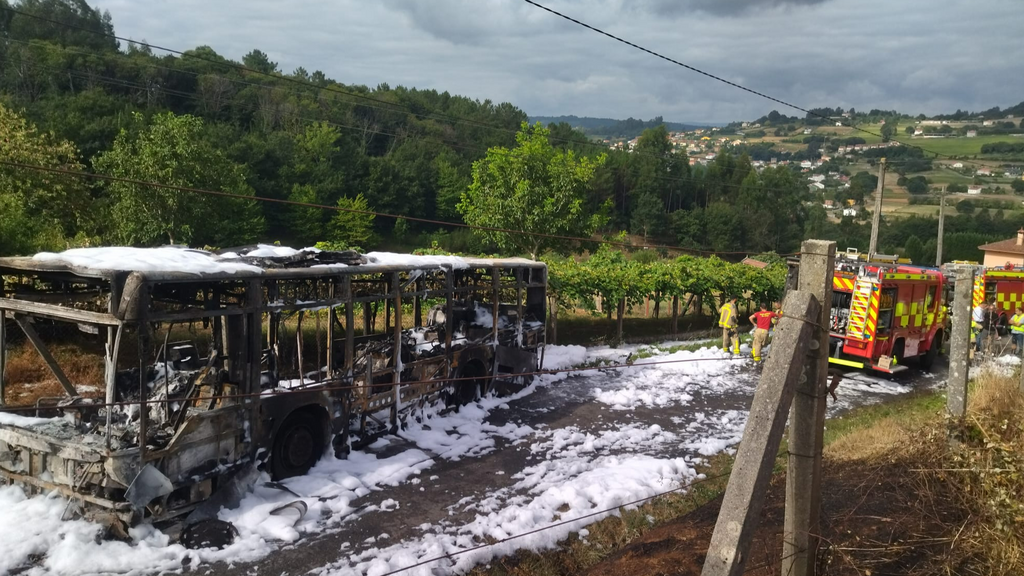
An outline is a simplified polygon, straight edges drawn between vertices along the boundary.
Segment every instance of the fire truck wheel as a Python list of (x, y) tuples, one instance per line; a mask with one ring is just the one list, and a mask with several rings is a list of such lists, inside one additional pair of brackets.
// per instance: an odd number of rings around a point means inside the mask
[(319, 459), (324, 449), (324, 441), (320, 419), (312, 412), (304, 410), (297, 410), (288, 417), (275, 435), (270, 463), (273, 480), (278, 480), (306, 474)]
[(938, 356), (942, 343), (942, 332), (940, 331), (935, 335), (931, 346), (925, 354), (921, 356), (920, 363), (921, 368), (927, 371), (931, 370)]
[(892, 353), (892, 357), (896, 362), (896, 363), (901, 365), (904, 363), (905, 347), (905, 342), (902, 338), (896, 341), (893, 347)]

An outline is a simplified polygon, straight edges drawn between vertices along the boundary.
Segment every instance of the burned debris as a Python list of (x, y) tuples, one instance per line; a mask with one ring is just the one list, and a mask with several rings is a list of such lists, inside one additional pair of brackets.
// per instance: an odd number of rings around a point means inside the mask
[[(0, 330), (0, 478), (38, 490), (58, 490), (87, 513), (108, 515), (128, 524), (141, 521), (168, 522), (198, 514), (204, 502), (252, 480), (253, 470), (263, 469), (275, 480), (305, 473), (325, 452), (339, 457), (389, 431), (427, 405), (442, 403), (455, 407), (486, 394), (507, 392), (527, 384), (544, 341), (546, 269), (542, 263), (519, 259), (497, 260), (289, 249), (275, 246), (248, 246), (214, 253), (172, 247), (151, 249), (99, 248), (0, 260), (3, 289)], [(65, 394), (60, 398), (38, 398), (28, 407), (3, 393), (11, 384), (30, 388), (34, 382), (13, 382), (3, 375), (5, 352), (14, 345), (34, 347)], [(50, 343), (67, 341), (103, 364), (104, 385), (95, 395), (83, 395), (50, 352)]]

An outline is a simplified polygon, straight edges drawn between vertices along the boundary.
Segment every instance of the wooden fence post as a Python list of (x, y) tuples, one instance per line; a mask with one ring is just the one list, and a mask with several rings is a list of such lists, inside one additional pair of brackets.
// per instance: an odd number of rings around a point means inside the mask
[(821, 307), (816, 298), (809, 292), (796, 291), (789, 294), (785, 301), (786, 316), (779, 321), (775, 337), (755, 393), (702, 571), (702, 576), (736, 576), (743, 573), (754, 533), (759, 523), (762, 508), (795, 390), (807, 371), (804, 356), (813, 338)]
[(971, 328), (973, 291), (975, 271), (971, 269), (962, 269), (957, 272), (952, 305), (952, 321), (950, 337), (950, 352), (947, 385), (947, 414), (955, 419), (963, 418), (966, 413)]
[(797, 387), (792, 406), (788, 443), (788, 462), (783, 547), (782, 573), (791, 576), (809, 576), (814, 574), (817, 553), (821, 496), (821, 462), (823, 441), (828, 363), (829, 333), (824, 327), (828, 326), (832, 299), (832, 278), (834, 270), (835, 242), (809, 240), (802, 243), (798, 284), (798, 290), (813, 293), (821, 305), (813, 338), (805, 360), (806, 372)]

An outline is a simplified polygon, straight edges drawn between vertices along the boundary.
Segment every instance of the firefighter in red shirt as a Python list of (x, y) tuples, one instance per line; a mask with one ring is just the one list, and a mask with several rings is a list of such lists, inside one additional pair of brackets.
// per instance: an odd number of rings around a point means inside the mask
[(753, 314), (749, 317), (750, 322), (755, 325), (753, 340), (753, 358), (756, 362), (761, 360), (761, 351), (765, 343), (774, 320), (780, 315), (775, 312), (768, 310), (767, 304), (761, 302), (760, 307), (760, 311)]

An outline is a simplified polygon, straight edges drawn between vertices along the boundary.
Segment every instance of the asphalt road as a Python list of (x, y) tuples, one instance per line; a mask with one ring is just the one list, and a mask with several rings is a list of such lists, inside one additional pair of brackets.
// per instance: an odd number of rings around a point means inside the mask
[[(242, 574), (300, 574), (321, 570), (369, 547), (379, 547), (422, 536), (424, 524), (437, 528), (460, 526), (471, 521), (479, 512), (471, 503), (514, 485), (513, 473), (546, 457), (531, 451), (529, 442), (515, 443), (499, 438), (496, 449), (486, 455), (454, 461), (439, 459), (421, 475), (421, 483), (406, 483), (371, 493), (358, 501), (363, 507), (339, 524), (285, 546), (256, 563), (192, 567), (193, 573)], [(660, 425), (663, 429), (690, 437), (697, 435), (716, 435), (717, 415), (748, 411), (760, 368), (749, 364), (727, 375), (735, 386), (704, 391), (698, 386), (690, 391), (690, 400), (657, 407), (641, 406), (623, 410), (595, 401), (595, 389), (614, 389), (622, 379), (616, 371), (569, 378), (507, 404), (508, 408), (491, 412), (488, 421), (499, 425), (509, 421), (541, 430), (568, 428), (595, 432), (638, 423)], [(931, 375), (913, 369), (889, 378), (848, 371), (840, 385), (840, 403), (830, 402), (830, 417), (859, 405), (881, 402), (935, 386), (944, 380), (947, 366), (942, 358)], [(700, 458), (696, 450), (682, 442), (656, 445), (654, 456)], [(399, 436), (378, 451), (383, 456), (417, 447)], [(400, 509), (385, 513), (374, 507), (389, 499), (400, 502)], [(736, 434), (734, 421), (733, 430), (719, 434), (725, 437)], [(387, 533), (386, 543), (376, 538)]]

